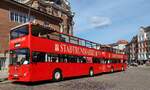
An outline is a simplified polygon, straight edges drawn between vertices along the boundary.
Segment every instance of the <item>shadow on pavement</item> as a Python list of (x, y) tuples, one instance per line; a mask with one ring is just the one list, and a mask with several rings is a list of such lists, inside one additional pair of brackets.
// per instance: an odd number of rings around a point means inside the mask
[[(15, 81), (11, 83), (13, 84), (24, 85), (30, 86), (34, 86), (46, 84), (55, 83), (68, 81), (72, 80), (76, 80), (86, 78), (94, 78), (92, 77), (90, 77), (86, 75), (82, 76), (80, 76), (68, 78), (66, 78), (60, 81), (56, 81), (50, 80), (43, 81), (31, 82), (19, 82)], [(113, 74), (109, 72), (110, 73), (102, 73), (94, 75), (95, 78), (96, 77), (102, 75), (109, 74)], [(120, 71), (114, 71), (116, 72), (112, 72), (115, 73), (122, 72)]]
[[(91, 78), (88, 76), (80, 76), (76, 77), (66, 78), (60, 81), (47, 80), (43, 81), (31, 82), (19, 82), (15, 81), (11, 83), (13, 84), (24, 85), (30, 86), (34, 86), (46, 84), (54, 83), (63, 82), (67, 81), (80, 79), (83, 78)], [(96, 74), (96, 76), (97, 76), (97, 75)]]

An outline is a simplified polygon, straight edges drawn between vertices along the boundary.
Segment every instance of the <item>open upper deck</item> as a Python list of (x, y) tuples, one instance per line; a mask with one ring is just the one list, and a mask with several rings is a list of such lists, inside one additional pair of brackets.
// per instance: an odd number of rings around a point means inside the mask
[[(44, 26), (34, 23), (29, 23), (29, 22), (18, 26), (11, 29), (11, 34), (13, 31), (17, 33), (17, 32), (20, 33), (20, 36), (25, 36), (23, 35), (25, 34), (29, 34), (29, 30), (28, 32), (29, 28), (31, 28), (31, 34), (34, 36), (43, 38), (48, 39), (57, 40), (63, 42), (65, 42), (78, 45), (86, 47), (95, 49), (104, 51), (111, 52), (118, 54), (124, 54), (124, 51), (116, 49), (109, 47), (102, 47), (102, 45), (91, 41), (80, 38), (70, 35), (65, 34), (52, 29), (50, 27)], [(27, 29), (28, 27), (28, 30), (25, 31), (25, 27)], [(23, 32), (24, 34), (22, 34)], [(11, 39), (13, 39), (12, 37)]]

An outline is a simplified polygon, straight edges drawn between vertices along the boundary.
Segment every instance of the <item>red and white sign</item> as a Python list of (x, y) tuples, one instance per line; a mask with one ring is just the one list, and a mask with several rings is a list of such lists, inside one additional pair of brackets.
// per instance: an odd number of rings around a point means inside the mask
[(92, 56), (96, 56), (96, 57), (101, 55), (101, 51), (96, 50), (87, 48), (83, 48), (78, 46), (68, 45), (61, 43), (59, 44), (55, 44), (55, 52), (65, 53), (70, 54), (76, 54), (85, 55)]

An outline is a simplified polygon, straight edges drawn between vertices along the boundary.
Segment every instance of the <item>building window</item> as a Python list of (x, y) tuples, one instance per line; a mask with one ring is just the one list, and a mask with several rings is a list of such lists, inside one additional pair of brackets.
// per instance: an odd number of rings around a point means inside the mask
[(21, 3), (25, 0), (13, 0)]
[(60, 32), (63, 33), (64, 31), (64, 25), (62, 24), (60, 24)]
[(10, 12), (10, 17), (11, 21), (14, 21), (14, 12)]
[(62, 14), (59, 10), (58, 13), (58, 17), (62, 17)]
[(61, 5), (62, 4), (61, 0), (53, 0), (51, 1), (58, 5)]
[(12, 11), (14, 10), (10, 11), (10, 20), (14, 22), (23, 23), (30, 22), (28, 21), (33, 21), (35, 18), (36, 17), (30, 16), (30, 19), (28, 15), (28, 14), (16, 11)]

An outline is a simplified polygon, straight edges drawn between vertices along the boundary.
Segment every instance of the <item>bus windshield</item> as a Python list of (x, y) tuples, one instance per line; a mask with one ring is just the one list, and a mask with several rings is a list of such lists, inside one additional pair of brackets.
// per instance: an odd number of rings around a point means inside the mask
[(10, 34), (10, 39), (15, 39), (29, 34), (28, 26), (26, 25), (24, 26), (22, 26), (11, 31)]
[(10, 53), (10, 64), (13, 65), (20, 64), (18, 65), (23, 64), (29, 64), (30, 60), (30, 58), (29, 49), (19, 49), (15, 50), (11, 50)]

